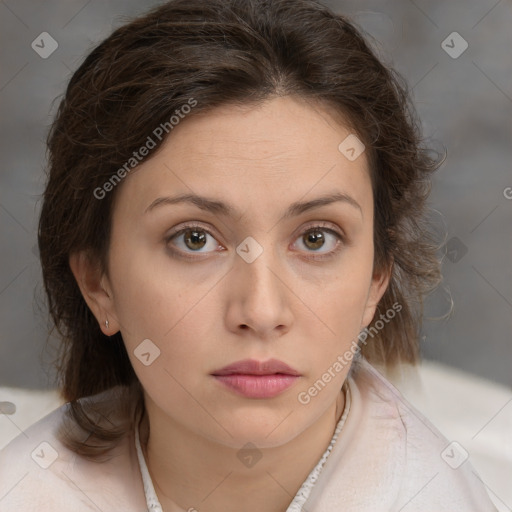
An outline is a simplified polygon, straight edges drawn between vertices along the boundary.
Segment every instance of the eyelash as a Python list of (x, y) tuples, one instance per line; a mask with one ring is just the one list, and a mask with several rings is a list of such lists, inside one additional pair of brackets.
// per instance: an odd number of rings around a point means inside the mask
[[(336, 243), (335, 249), (327, 253), (320, 256), (314, 255), (308, 257), (308, 259), (315, 261), (323, 261), (328, 260), (336, 256), (341, 249), (341, 245), (347, 240), (344, 235), (333, 229), (328, 227), (330, 224), (326, 225), (326, 223), (320, 223), (308, 227), (302, 231), (299, 237), (311, 231), (322, 231), (334, 235), (340, 243)], [(215, 239), (215, 235), (211, 233), (207, 228), (195, 223), (188, 224), (184, 224), (180, 230), (173, 233), (164, 238), (166, 243), (168, 246), (172, 239), (181, 235), (190, 229), (194, 230), (195, 229), (206, 233)], [(185, 253), (180, 250), (169, 248), (171, 252), (181, 258), (189, 260), (198, 260), (197, 256), (190, 256), (189, 253)]]

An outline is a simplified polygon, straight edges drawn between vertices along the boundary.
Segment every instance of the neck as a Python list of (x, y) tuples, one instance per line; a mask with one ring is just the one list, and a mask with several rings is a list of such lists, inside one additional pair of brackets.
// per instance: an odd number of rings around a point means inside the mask
[(328, 446), (345, 405), (344, 393), (340, 392), (336, 400), (317, 421), (289, 442), (280, 446), (258, 450), (257, 457), (261, 456), (256, 464), (244, 466), (237, 457), (240, 450), (232, 448), (198, 435), (166, 417), (164, 425), (151, 420), (151, 434), (147, 415), (141, 423), (141, 444), (154, 487), (164, 511), (169, 512), (182, 509), (192, 511), (196, 508), (202, 512), (221, 510), (225, 512), (252, 511), (284, 512)]

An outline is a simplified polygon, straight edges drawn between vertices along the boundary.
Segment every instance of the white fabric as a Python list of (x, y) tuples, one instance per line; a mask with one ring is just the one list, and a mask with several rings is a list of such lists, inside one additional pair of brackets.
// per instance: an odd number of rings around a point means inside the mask
[[(359, 369), (349, 380), (351, 399), (350, 413), (305, 502), (303, 509), (309, 512), (331, 512), (337, 510), (348, 512), (489, 512), (496, 511), (488, 497), (483, 484), (468, 460), (454, 468), (449, 465), (457, 455), (449, 451), (451, 459), (442, 456), (449, 447), (449, 443), (429, 421), (403, 398), (398, 391), (371, 366), (363, 361)], [(57, 437), (56, 430), (66, 410), (63, 406), (33, 425), (0, 452), (0, 512), (42, 512), (69, 511), (138, 512), (148, 510), (135, 445), (135, 428), (112, 452), (112, 458), (103, 462), (91, 462), (66, 449)], [(40, 466), (49, 463), (46, 469)]]
[[(303, 506), (320, 475), (322, 468), (330, 453), (342, 429), (350, 410), (351, 397), (350, 390), (350, 386), (342, 386), (345, 393), (345, 403), (343, 412), (337, 424), (329, 445), (317, 464), (310, 473), (296, 494), (293, 500), (287, 508), (286, 512), (303, 512)], [(139, 465), (141, 472), (147, 506), (150, 512), (163, 512), (162, 508), (155, 491), (144, 456), (140, 442), (140, 438), (138, 428), (135, 428), (135, 442)]]

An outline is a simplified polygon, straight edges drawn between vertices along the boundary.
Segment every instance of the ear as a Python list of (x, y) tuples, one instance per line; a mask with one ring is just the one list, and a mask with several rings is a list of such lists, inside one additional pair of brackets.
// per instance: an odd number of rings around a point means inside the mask
[(383, 267), (381, 270), (373, 272), (372, 279), (369, 290), (367, 300), (363, 314), (361, 325), (361, 329), (367, 327), (373, 319), (379, 302), (387, 289), (390, 279), (393, 265), (392, 261), (388, 267)]
[(80, 289), (86, 303), (98, 322), (103, 333), (109, 337), (119, 331), (119, 323), (116, 316), (114, 298), (111, 286), (107, 276), (101, 270), (99, 262), (93, 261), (83, 250), (70, 255), (69, 261), (70, 267)]

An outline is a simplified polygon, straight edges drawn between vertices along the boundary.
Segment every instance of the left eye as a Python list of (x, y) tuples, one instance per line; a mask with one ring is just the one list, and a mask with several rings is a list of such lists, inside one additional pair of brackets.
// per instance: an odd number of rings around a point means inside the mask
[[(167, 243), (174, 239), (181, 240), (181, 244), (173, 244), (184, 254), (211, 252), (220, 247), (221, 247), (212, 234), (206, 229), (198, 225), (188, 225), (166, 239)], [(335, 230), (322, 226), (313, 226), (304, 231), (296, 240), (300, 240), (307, 252), (319, 253), (327, 257), (337, 252), (337, 246), (339, 246), (339, 241), (343, 241), (343, 236)], [(331, 249), (320, 253), (320, 249), (324, 247), (329, 240), (331, 241)], [(208, 247), (208, 237), (211, 237), (210, 246), (210, 250), (200, 250)]]
[(315, 253), (325, 246), (327, 240), (331, 239), (331, 250), (324, 251), (320, 254), (327, 254), (336, 252), (337, 243), (343, 239), (338, 232), (321, 226), (317, 226), (308, 229), (298, 238), (306, 248), (310, 249)]

